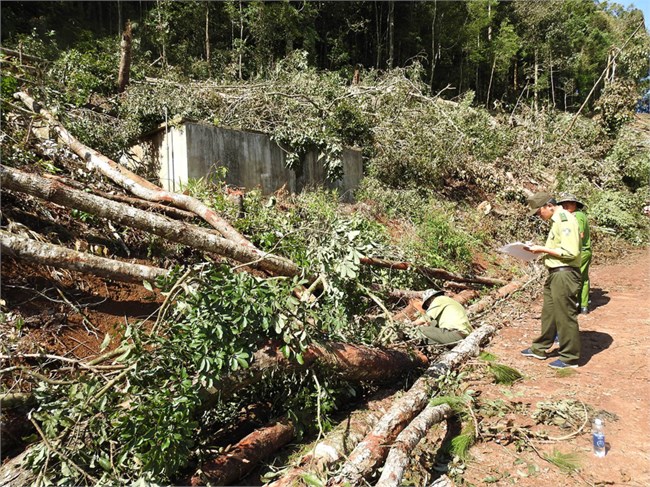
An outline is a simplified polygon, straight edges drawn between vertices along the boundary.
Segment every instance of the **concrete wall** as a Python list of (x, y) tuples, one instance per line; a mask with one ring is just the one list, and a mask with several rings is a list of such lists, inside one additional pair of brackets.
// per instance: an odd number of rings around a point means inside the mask
[(195, 179), (210, 176), (215, 167), (223, 166), (227, 168), (226, 182), (231, 185), (250, 189), (259, 188), (265, 194), (270, 194), (285, 186), (288, 191), (296, 193), (311, 185), (320, 185), (332, 189), (336, 188), (344, 199), (351, 200), (353, 191), (357, 188), (362, 177), (362, 159), (360, 150), (345, 149), (343, 154), (344, 168), (344, 177), (336, 182), (326, 182), (324, 167), (313, 152), (307, 155), (298, 173), (285, 167), (285, 152), (265, 134), (228, 129), (193, 123), (185, 124), (164, 129), (149, 136), (147, 143), (153, 147), (150, 152), (157, 155), (160, 169), (159, 174), (161, 183), (166, 189), (176, 191), (190, 178)]

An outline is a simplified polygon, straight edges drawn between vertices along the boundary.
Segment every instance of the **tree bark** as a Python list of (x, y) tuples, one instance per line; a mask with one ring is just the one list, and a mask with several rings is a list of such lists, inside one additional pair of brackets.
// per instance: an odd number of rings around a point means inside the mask
[(452, 414), (452, 408), (447, 404), (443, 404), (436, 406), (428, 405), (397, 437), (389, 452), (383, 467), (382, 474), (375, 487), (398, 487), (401, 483), (405, 470), (408, 465), (412, 451), (426, 434), (429, 429), (432, 425), (440, 422)]
[(303, 364), (287, 359), (281, 351), (281, 344), (276, 341), (268, 343), (253, 354), (253, 359), (250, 368), (224, 378), (216, 384), (214, 388), (208, 389), (204, 402), (208, 408), (213, 399), (227, 397), (231, 394), (261, 380), (263, 376), (277, 371), (286, 372), (308, 369), (319, 363), (336, 372), (341, 379), (354, 382), (365, 381), (376, 381), (385, 382), (393, 380), (409, 370), (428, 366), (428, 358), (419, 351), (414, 349), (397, 350), (388, 348), (383, 349), (340, 342), (312, 343), (303, 353)]
[(513, 281), (498, 289), (494, 294), (486, 296), (476, 303), (467, 308), (467, 315), (470, 317), (479, 313), (487, 309), (493, 305), (498, 301), (504, 299), (521, 288), (524, 283), (520, 281)]
[(362, 408), (357, 409), (334, 429), (308, 453), (302, 456), (295, 466), (289, 469), (282, 477), (268, 485), (268, 487), (294, 487), (305, 484), (301, 479), (305, 474), (321, 475), (343, 458), (347, 456), (350, 452), (371, 430), (395, 399), (394, 391), (380, 391)]
[(173, 220), (97, 196), (67, 187), (57, 182), (52, 181), (11, 168), (0, 165), (0, 182), (5, 188), (27, 193), (64, 206), (78, 209), (124, 225), (152, 233), (172, 241), (184, 244), (197, 249), (216, 253), (253, 267), (260, 268), (279, 275), (292, 276), (300, 275), (302, 270), (292, 262), (284, 258), (260, 251), (253, 247), (240, 245), (193, 225)]
[(388, 31), (389, 36), (388, 43), (389, 43), (388, 62), (388, 68), (392, 68), (394, 64), (394, 47), (395, 42), (394, 37), (394, 9), (395, 5), (394, 0), (389, 0), (388, 24), (389, 32)]
[(192, 219), (196, 217), (196, 214), (188, 211), (179, 209), (175, 207), (152, 202), (138, 198), (126, 196), (127, 195), (108, 193), (94, 188), (90, 188), (86, 185), (70, 178), (48, 174), (42, 174), (43, 177), (54, 181), (58, 181), (65, 185), (69, 186), (76, 189), (85, 191), (107, 199), (124, 203), (146, 210), (154, 212), (161, 213), (176, 219)]
[[(430, 398), (431, 392), (435, 390), (436, 378), (448, 371), (453, 369), (472, 356), (478, 355), (481, 343), (488, 339), (496, 332), (496, 328), (490, 325), (484, 325), (473, 332), (452, 350), (448, 352), (437, 362), (429, 366), (427, 370), (414, 384), (408, 392), (397, 401), (385, 416), (380, 421), (373, 430), (353, 451), (337, 476), (333, 477), (328, 483), (328, 487), (348, 485), (358, 485), (377, 468), (387, 455), (389, 446), (401, 431), (426, 405)], [(496, 297), (488, 296), (468, 309), (468, 315), (472, 315), (487, 308), (497, 300), (505, 297), (520, 288), (522, 284), (518, 281), (513, 281), (495, 292)]]
[(8, 233), (0, 230), (0, 251), (4, 256), (8, 256), (31, 263), (61, 268), (94, 275), (118, 281), (142, 283), (144, 281), (154, 282), (156, 278), (167, 274), (167, 270), (160, 268), (123, 262), (86, 253), (75, 251), (64, 247), (41, 242), (28, 238)]
[(461, 282), (475, 283), (489, 285), (505, 285), (506, 281), (499, 279), (483, 277), (464, 277), (447, 271), (443, 269), (427, 267), (428, 266), (417, 266), (408, 262), (394, 261), (386, 259), (369, 257), (365, 257), (360, 259), (361, 264), (398, 270), (417, 270), (428, 276), (445, 280)]
[(259, 462), (270, 455), (289, 442), (294, 436), (295, 432), (293, 423), (285, 418), (274, 423), (255, 431), (244, 438), (226, 453), (219, 456), (201, 465), (201, 473), (192, 476), (190, 486), (200, 486), (208, 483), (212, 485), (228, 485), (243, 477), (254, 469)]
[(22, 466), (22, 463), (26, 456), (31, 452), (31, 448), (27, 448), (24, 452), (18, 455), (10, 460), (5, 462), (0, 468), (0, 485), (8, 487), (20, 487), (30, 485), (36, 480), (36, 475), (29, 469)]
[(132, 28), (130, 20), (127, 20), (125, 28), (122, 34), (122, 37), (120, 45), (121, 55), (119, 67), (118, 82), (118, 93), (123, 93), (129, 83), (130, 77), (131, 56), (132, 36)]
[(382, 418), (372, 431), (353, 451), (339, 473), (328, 481), (327, 486), (361, 485), (364, 479), (374, 471), (386, 457), (389, 448), (397, 436), (427, 404), (436, 388), (436, 379), (449, 370), (453, 370), (464, 361), (478, 354), (480, 350), (480, 344), (489, 338), (496, 332), (496, 328), (490, 325), (484, 325), (472, 333), (451, 351), (446, 353), (439, 361), (430, 366), (427, 370), (414, 384), (409, 391), (400, 398)]
[(166, 191), (137, 175), (115, 162), (81, 143), (71, 134), (46, 110), (41, 107), (28, 95), (23, 92), (18, 92), (13, 96), (20, 100), (34, 112), (40, 114), (49, 122), (61, 141), (86, 162), (89, 169), (96, 170), (127, 190), (139, 197), (149, 201), (160, 202), (168, 202), (179, 208), (190, 211), (201, 217), (226, 238), (242, 246), (254, 248), (252, 244), (227, 222), (211, 209), (201, 202), (190, 196)]

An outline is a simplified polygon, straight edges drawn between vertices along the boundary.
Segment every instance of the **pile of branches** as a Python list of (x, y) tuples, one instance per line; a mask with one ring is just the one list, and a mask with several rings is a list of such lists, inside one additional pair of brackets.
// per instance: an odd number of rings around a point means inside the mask
[[(39, 439), (0, 470), (3, 485), (56, 482), (92, 485), (105, 482), (175, 481), (191, 470), (190, 483), (232, 483), (246, 474), (261, 460), (298, 436), (323, 429), (331, 414), (353, 398), (414, 370), (421, 376), (401, 397), (391, 397), (385, 415), (377, 414), (375, 428), (356, 431), (358, 444), (328, 483), (332, 485), (355, 484), (374, 474), (385, 461), (380, 485), (399, 485), (408, 461), (408, 454), (431, 424), (451, 414), (448, 405), (426, 406), (438, 389), (436, 379), (477, 353), (481, 344), (497, 331), (492, 325), (480, 327), (452, 351), (439, 357), (423, 354), (413, 339), (396, 344), (390, 332), (399, 327), (386, 302), (393, 297), (418, 297), (420, 293), (377, 287), (365, 269), (418, 270), (433, 279), (501, 288), (472, 306), (469, 314), (477, 313), (518, 289), (522, 285), (479, 276), (469, 276), (382, 258), (355, 228), (342, 228), (324, 238), (339, 244), (334, 254), (320, 255), (312, 266), (299, 265), (285, 256), (261, 250), (213, 209), (191, 196), (165, 191), (80, 142), (51, 114), (24, 92), (15, 94), (55, 134), (59, 143), (86, 163), (86, 167), (132, 193), (128, 196), (102, 193), (68, 178), (41, 175), (14, 167), (0, 166), (2, 190), (25, 195), (145, 232), (204, 253), (209, 261), (169, 269), (90, 254), (51, 243), (18, 225), (0, 231), (3, 257), (161, 288), (166, 298), (152, 327), (131, 323), (110, 351), (86, 361), (50, 354), (2, 354), (3, 376), (19, 370), (31, 376), (38, 385), (29, 395), (2, 394), (2, 407), (37, 404), (28, 417)], [(242, 440), (227, 452), (212, 458), (196, 457), (196, 439), (212, 426), (232, 423), (243, 408), (254, 403), (266, 403), (269, 423)], [(286, 472), (286, 482), (304, 475), (305, 464), (332, 467), (344, 457), (330, 448)], [(202, 226), (189, 221), (200, 218)], [(103, 347), (111, 345), (108, 335)], [(350, 437), (343, 439), (349, 449)]]

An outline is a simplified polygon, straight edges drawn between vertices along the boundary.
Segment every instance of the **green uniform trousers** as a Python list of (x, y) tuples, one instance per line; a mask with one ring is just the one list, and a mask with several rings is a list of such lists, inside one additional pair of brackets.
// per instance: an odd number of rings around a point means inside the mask
[(457, 330), (444, 329), (434, 325), (426, 326), (420, 327), (419, 331), (427, 340), (430, 345), (437, 344), (441, 344), (446, 345), (458, 342), (464, 339), (466, 337)]
[(543, 305), (541, 316), (542, 328), (541, 335), (533, 341), (531, 348), (534, 353), (542, 355), (551, 347), (557, 333), (560, 341), (560, 360), (568, 364), (575, 364), (579, 361), (581, 347), (577, 317), (578, 313), (577, 305), (578, 301), (578, 296), (582, 287), (581, 275), (578, 268), (566, 271), (550, 272), (544, 284)]
[(590, 284), (589, 277), (589, 268), (591, 262), (592, 254), (591, 250), (582, 250), (581, 255), (581, 265), (580, 269), (582, 280), (582, 288), (580, 296), (580, 302), (582, 308), (587, 308), (589, 303)]

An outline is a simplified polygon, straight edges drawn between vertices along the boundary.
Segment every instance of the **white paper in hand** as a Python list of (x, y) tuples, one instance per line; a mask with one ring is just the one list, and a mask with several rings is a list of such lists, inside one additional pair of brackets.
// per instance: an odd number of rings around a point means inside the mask
[(519, 259), (526, 261), (532, 261), (538, 258), (539, 255), (529, 251), (524, 248), (531, 244), (526, 244), (519, 242), (514, 242), (506, 245), (497, 250), (501, 251), (499, 252), (505, 253)]

